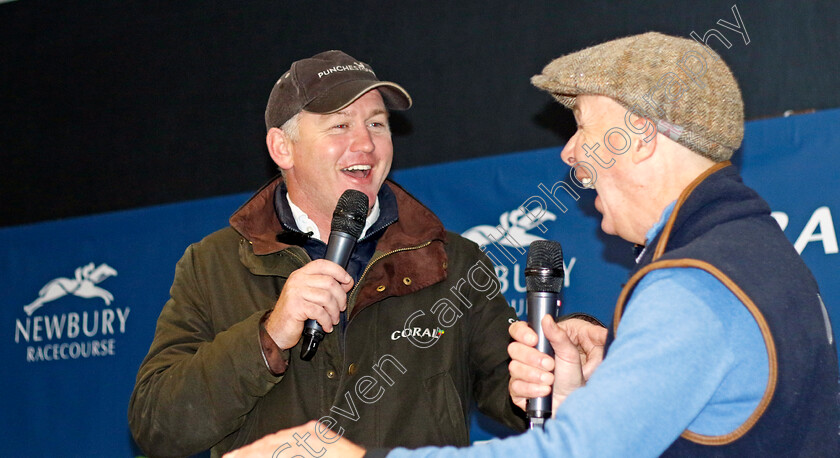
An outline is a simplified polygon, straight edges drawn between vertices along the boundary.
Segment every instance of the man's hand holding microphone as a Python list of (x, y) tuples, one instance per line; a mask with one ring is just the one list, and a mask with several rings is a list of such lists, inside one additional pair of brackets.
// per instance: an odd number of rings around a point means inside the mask
[(314, 260), (290, 274), (274, 307), (264, 324), (265, 330), (280, 350), (292, 349), (302, 337), (301, 359), (308, 361), (314, 356), (321, 341), (341, 320), (341, 314), (345, 312), (347, 304), (347, 295), (353, 286), (354, 280), (345, 270), (355, 245), (363, 230), (368, 208), (368, 197), (360, 191), (348, 189), (340, 197), (333, 216), (325, 259)]
[[(536, 293), (546, 291), (558, 294), (563, 281), (562, 264), (562, 252), (557, 242), (539, 241), (531, 244), (526, 271), (526, 281), (528, 288), (529, 323), (522, 321), (512, 324), (509, 331), (514, 341), (508, 346), (508, 352), (512, 360), (509, 366), (510, 374), (509, 390), (513, 403), (527, 412), (532, 426), (539, 425), (545, 420), (542, 416), (546, 413), (550, 416), (574, 390), (584, 385), (602, 360), (607, 329), (578, 317), (555, 322), (556, 311), (545, 305), (546, 300)], [(541, 407), (548, 412), (535, 411), (534, 405), (540, 405), (544, 397), (551, 396), (551, 405)], [(537, 348), (548, 349), (544, 353)], [(542, 328), (535, 330), (536, 325)]]

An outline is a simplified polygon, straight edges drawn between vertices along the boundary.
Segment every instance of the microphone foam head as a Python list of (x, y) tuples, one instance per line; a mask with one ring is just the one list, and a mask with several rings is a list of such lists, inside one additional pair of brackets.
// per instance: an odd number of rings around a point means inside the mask
[(525, 273), (527, 291), (559, 293), (562, 289), (565, 272), (564, 271), (562, 249), (559, 242), (547, 240), (539, 240), (531, 243), (529, 248)]
[(359, 238), (364, 228), (368, 210), (368, 199), (367, 195), (357, 190), (352, 189), (348, 189), (340, 196), (334, 212), (331, 224), (331, 231), (345, 233), (350, 235), (355, 239)]

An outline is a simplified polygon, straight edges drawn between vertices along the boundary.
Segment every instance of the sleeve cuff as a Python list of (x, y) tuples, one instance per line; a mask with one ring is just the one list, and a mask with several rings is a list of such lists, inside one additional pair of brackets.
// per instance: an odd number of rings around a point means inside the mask
[(282, 376), (286, 371), (289, 365), (290, 353), (288, 349), (282, 350), (275, 343), (266, 330), (264, 324), (270, 313), (270, 310), (261, 319), (259, 325), (259, 335), (260, 347), (263, 359), (268, 370), (275, 376)]
[(580, 319), (588, 322), (595, 325), (606, 328), (606, 326), (599, 320), (593, 316), (583, 313), (578, 312), (574, 313), (568, 315), (562, 316), (557, 320), (558, 323), (566, 320), (573, 319)]
[(391, 449), (383, 448), (379, 448), (375, 449), (370, 449), (365, 452), (364, 458), (383, 458), (387, 456)]

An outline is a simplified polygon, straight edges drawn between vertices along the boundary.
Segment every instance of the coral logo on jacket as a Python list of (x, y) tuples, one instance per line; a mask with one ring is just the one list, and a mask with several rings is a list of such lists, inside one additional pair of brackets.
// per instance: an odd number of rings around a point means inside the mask
[[(92, 262), (75, 269), (73, 278), (59, 277), (49, 281), (39, 290), (37, 299), (22, 307), (26, 317), (15, 321), (15, 343), (29, 343), (25, 352), (25, 358), (27, 362), (67, 360), (115, 355), (115, 339), (107, 337), (125, 333), (130, 308), (110, 307), (115, 298), (112, 293), (97, 285), (109, 278), (117, 275), (117, 270), (105, 263), (97, 264)], [(99, 309), (45, 315), (36, 313), (48, 304), (68, 296), (74, 296), (85, 299), (100, 299), (105, 305)]]
[(415, 327), (394, 331), (391, 335), (391, 340), (397, 340), (401, 338), (410, 338), (437, 339), (446, 332), (440, 328), (426, 328)]
[[(426, 315), (422, 310), (415, 310), (406, 320), (402, 328), (392, 332), (390, 336), (392, 342), (401, 339), (406, 339), (412, 344), (419, 348), (428, 348), (436, 344), (441, 337), (446, 331), (441, 327), (417, 326), (421, 323), (415, 323), (416, 320)], [(447, 326), (451, 326), (454, 321)]]

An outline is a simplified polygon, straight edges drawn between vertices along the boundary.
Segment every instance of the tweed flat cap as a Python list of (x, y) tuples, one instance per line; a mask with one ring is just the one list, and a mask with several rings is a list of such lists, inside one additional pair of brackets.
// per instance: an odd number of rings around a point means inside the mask
[(661, 133), (703, 156), (718, 162), (728, 160), (740, 145), (743, 138), (744, 121), (742, 96), (735, 78), (720, 56), (710, 48), (693, 40), (651, 32), (606, 42), (553, 60), (538, 74), (530, 79), (533, 85), (550, 93), (562, 104), (569, 108), (574, 108), (577, 95), (590, 94), (611, 97), (637, 115), (653, 120)]

